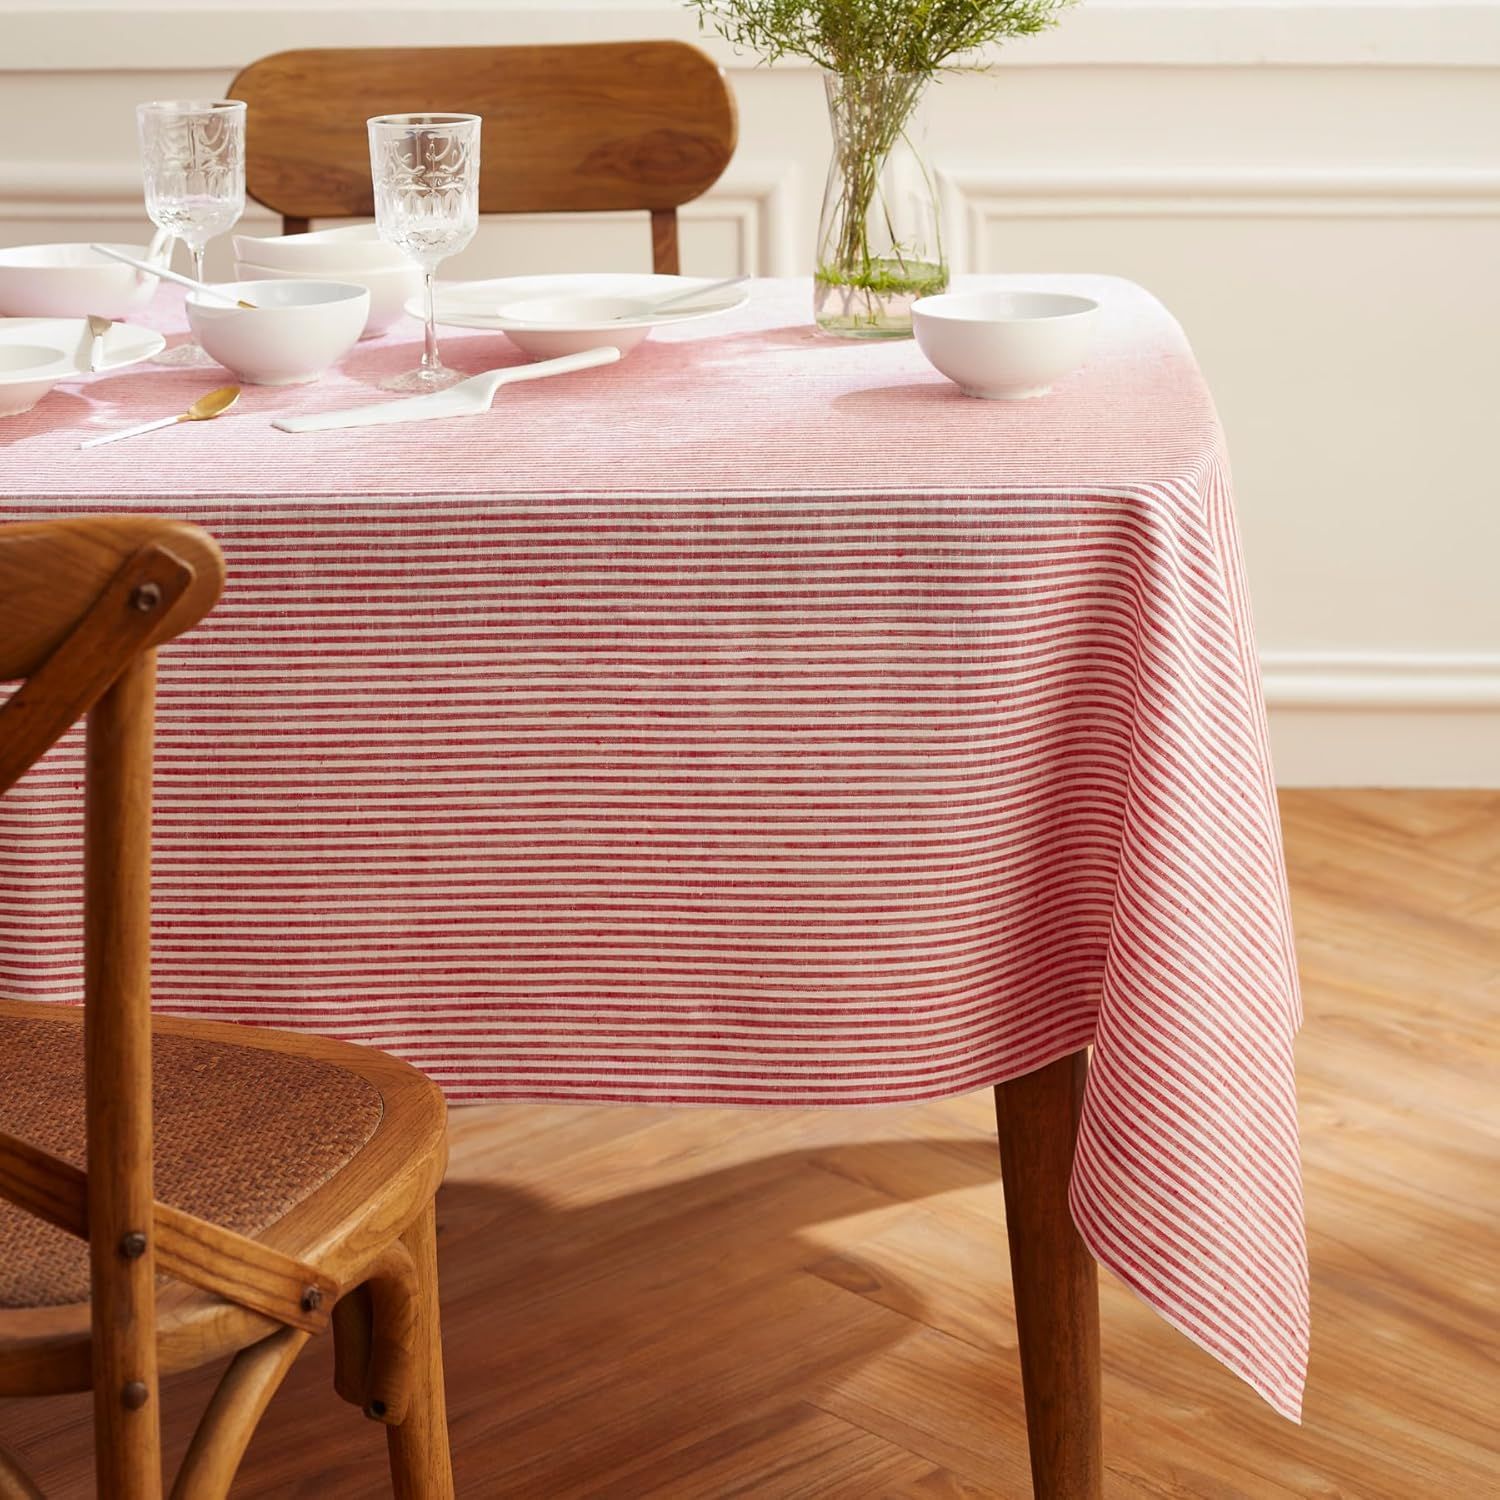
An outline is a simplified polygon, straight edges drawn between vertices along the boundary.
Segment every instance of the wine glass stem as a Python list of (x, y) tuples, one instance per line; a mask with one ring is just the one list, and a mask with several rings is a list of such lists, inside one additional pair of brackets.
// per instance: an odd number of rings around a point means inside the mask
[(434, 269), (424, 269), (425, 318), (425, 346), (421, 364), (421, 369), (434, 371), (442, 368), (439, 357), (435, 321), (434, 290)]
[[(206, 252), (206, 244), (199, 245), (189, 245), (194, 267), (194, 279), (200, 283), (204, 283), (205, 277), (204, 267)], [(190, 333), (187, 343), (194, 346), (199, 342), (195, 334)]]

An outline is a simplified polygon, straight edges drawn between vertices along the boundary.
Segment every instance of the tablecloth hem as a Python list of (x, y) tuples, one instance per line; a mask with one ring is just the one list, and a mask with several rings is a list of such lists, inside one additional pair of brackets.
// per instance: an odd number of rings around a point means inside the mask
[[(1094, 1045), (1095, 1019), (1089, 1016), (1085, 1023), (1061, 1033), (1061, 1038), (977, 1081), (937, 1085), (914, 1092), (878, 1099), (850, 1097), (853, 1088), (832, 1093), (798, 1093), (779, 1091), (772, 1097), (757, 1099), (731, 1096), (726, 1090), (692, 1093), (685, 1091), (600, 1091), (594, 1084), (581, 1085), (576, 1095), (553, 1089), (519, 1092), (476, 1089), (471, 1092), (448, 1084), (443, 1085), (450, 1108), (503, 1104), (700, 1108), (787, 1109), (878, 1109), (924, 1104), (965, 1097), (1040, 1070), (1061, 1058)], [(399, 1056), (399, 1047), (388, 1049)], [(199, 1014), (189, 1009), (181, 1014)]]
[(1279, 1415), (1299, 1426), (1303, 1425), (1303, 1400), (1305, 1392), (1305, 1376), (1288, 1385), (1270, 1381), (1250, 1371), (1232, 1354), (1215, 1346), (1194, 1330), (1174, 1312), (1170, 1304), (1147, 1293), (1110, 1257), (1101, 1252), (1091, 1225), (1079, 1215), (1075, 1204), (1072, 1216), (1080, 1237), (1096, 1262), (1107, 1270), (1139, 1300), (1171, 1327), (1227, 1369), (1252, 1390)]

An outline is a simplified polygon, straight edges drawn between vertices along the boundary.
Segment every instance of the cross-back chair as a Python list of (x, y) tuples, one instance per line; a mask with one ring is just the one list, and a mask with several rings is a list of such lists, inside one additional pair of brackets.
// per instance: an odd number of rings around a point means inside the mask
[(650, 214), (654, 270), (675, 275), (679, 269), (677, 208), (713, 186), (732, 157), (738, 133), (734, 100), (721, 69), (699, 50), (682, 42), (657, 41), (556, 46), (301, 50), (274, 54), (248, 65), (232, 82), (229, 96), (247, 103), (246, 184), (249, 196), (282, 215), (284, 233), (304, 232), (312, 219), (366, 217), (374, 214), (366, 119), (388, 113), (463, 112), (482, 116), (479, 211), (490, 214), (642, 210)]
[[(0, 795), (85, 714), (84, 1006), (0, 1000), (0, 1397), (93, 1390), (97, 1492), (108, 1500), (156, 1500), (163, 1494), (158, 1376), (233, 1356), (175, 1478), (172, 1500), (221, 1500), (263, 1410), (305, 1343), (334, 1324), (337, 1392), (387, 1425), (393, 1485), (399, 1500), (448, 1500), (452, 1495), (439, 1338), (433, 1199), (447, 1159), (445, 1107), (439, 1090), (409, 1066), (375, 1051), (323, 1039), (231, 1025), (152, 1018), (150, 1007), (150, 861), (155, 647), (197, 623), (219, 599), (224, 565), (212, 538), (192, 525), (141, 517), (103, 517), (0, 528), (0, 681), (21, 681), (0, 709)], [(0, 1500), (40, 1495), (17, 1461), (0, 1451)]]

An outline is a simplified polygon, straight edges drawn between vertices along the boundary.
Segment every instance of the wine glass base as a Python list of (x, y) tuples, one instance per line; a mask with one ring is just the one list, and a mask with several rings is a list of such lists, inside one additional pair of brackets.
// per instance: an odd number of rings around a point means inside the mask
[(420, 368), (393, 376), (379, 383), (379, 388), (386, 391), (409, 394), (421, 394), (444, 390), (468, 378), (464, 373), (440, 366), (436, 369)]
[(223, 368), (195, 340), (165, 350), (151, 358), (150, 363), (158, 365), (179, 368)]

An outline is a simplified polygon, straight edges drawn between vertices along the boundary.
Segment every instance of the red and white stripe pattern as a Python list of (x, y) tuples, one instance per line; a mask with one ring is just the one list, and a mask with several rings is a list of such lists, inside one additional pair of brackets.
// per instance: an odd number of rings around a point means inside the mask
[[(162, 657), (156, 836), (157, 1002), (174, 1011), (319, 1030), (387, 1047), (426, 1068), (453, 1097), (807, 1106), (915, 1100), (979, 1088), (1095, 1045), (1073, 1189), (1076, 1222), (1101, 1261), (1290, 1416), (1298, 1412), (1306, 1359), (1307, 1293), (1292, 1063), (1298, 992), (1257, 674), (1217, 423), (1175, 324), (1133, 287), (1095, 281), (1111, 315), (1097, 365), (1048, 401), (1005, 407), (959, 399), (905, 346), (853, 350), (804, 340), (786, 290), (762, 287), (738, 328), (647, 348), (579, 390), (539, 385), (518, 420), (389, 429), (304, 439), (245, 426), (234, 495), (208, 490), (211, 450), (158, 448), (102, 482), (39, 422), (0, 460), (14, 516), (129, 508), (185, 515), (212, 529), (228, 555), (231, 582), (218, 612)], [(0, 802), (0, 989), (69, 1000), (79, 994), (77, 741)], [(393, 493), (394, 474), (411, 489), (440, 469), (441, 493)]]

